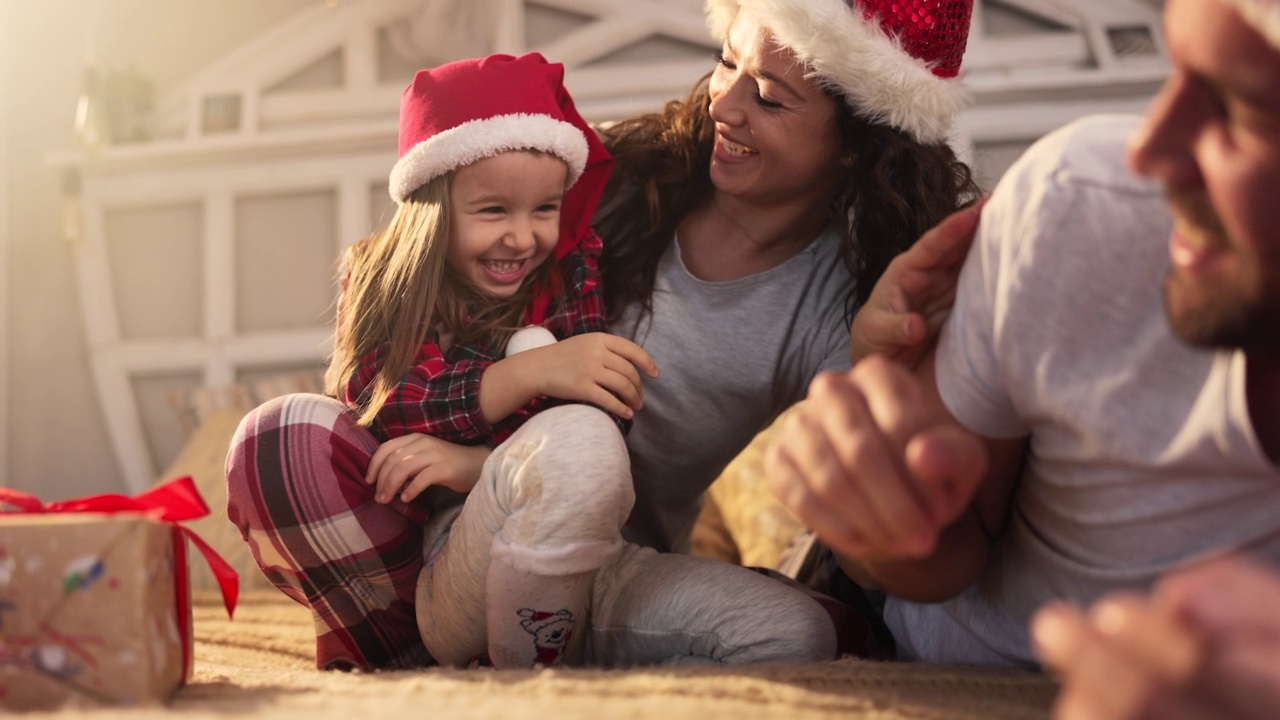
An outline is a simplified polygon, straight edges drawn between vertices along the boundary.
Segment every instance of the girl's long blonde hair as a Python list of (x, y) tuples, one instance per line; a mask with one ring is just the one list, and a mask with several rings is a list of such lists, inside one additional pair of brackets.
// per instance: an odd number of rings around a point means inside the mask
[(554, 261), (547, 261), (527, 278), (520, 291), (510, 298), (496, 298), (485, 295), (451, 269), (447, 263), (453, 171), (434, 178), (413, 192), (400, 206), (386, 230), (352, 246), (346, 257), (347, 288), (339, 298), (335, 349), (325, 377), (326, 393), (343, 401), (361, 359), (385, 343), (390, 343), (373, 382), (364, 388), (358, 400), (358, 423), (368, 427), (412, 364), (433, 329), (454, 343), (486, 342), (500, 348), (521, 323), (532, 292), (531, 288), (543, 281)]

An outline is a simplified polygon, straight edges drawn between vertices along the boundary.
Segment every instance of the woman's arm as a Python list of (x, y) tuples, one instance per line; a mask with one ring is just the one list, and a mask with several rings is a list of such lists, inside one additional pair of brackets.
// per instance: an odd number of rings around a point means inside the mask
[(984, 199), (973, 206), (957, 211), (923, 236), (914, 245), (891, 262), (853, 321), (850, 333), (850, 354), (854, 364), (873, 354), (880, 354), (906, 365), (915, 364), (936, 337), (954, 302), (958, 277), (974, 237)]

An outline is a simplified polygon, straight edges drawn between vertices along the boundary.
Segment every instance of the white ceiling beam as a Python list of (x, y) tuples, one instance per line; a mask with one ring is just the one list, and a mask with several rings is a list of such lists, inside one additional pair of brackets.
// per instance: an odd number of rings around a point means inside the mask
[(1070, 0), (979, 0), (978, 5), (992, 4), (1006, 7), (1045, 21), (1071, 28), (1079, 29), (1082, 25), (1081, 18), (1076, 8)]
[(1050, 31), (1026, 37), (1011, 37), (983, 38), (979, 41), (972, 42), (966, 52), (962, 66), (964, 72), (997, 68), (1017, 68), (1029, 66), (1081, 66), (1089, 61), (1091, 53), (1087, 39), (1078, 32)]
[(634, 17), (622, 16), (596, 21), (587, 26), (565, 34), (554, 40), (535, 49), (551, 60), (563, 63), (568, 68), (587, 64), (609, 53), (645, 39), (653, 34), (652, 25), (646, 20)]
[(1081, 117), (1101, 113), (1141, 114), (1149, 102), (1141, 98), (1118, 98), (1106, 100), (1088, 98), (1063, 101), (1049, 99), (1039, 102), (971, 108), (962, 112), (957, 120), (958, 134), (976, 143), (1009, 142), (1028, 142)]

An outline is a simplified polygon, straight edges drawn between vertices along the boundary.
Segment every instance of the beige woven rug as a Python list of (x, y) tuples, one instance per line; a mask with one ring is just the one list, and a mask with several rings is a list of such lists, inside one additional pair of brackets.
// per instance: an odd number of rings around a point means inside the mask
[[(203, 563), (192, 563), (196, 646), (194, 679), (168, 705), (150, 708), (67, 707), (57, 712), (20, 715), (25, 720), (193, 718), (225, 720), (229, 717), (319, 720), (464, 720), (646, 718), (665, 720), (750, 720), (863, 720), (937, 719), (994, 720), (1047, 717), (1055, 688), (1044, 676), (1021, 672), (852, 661), (732, 670), (644, 670), (622, 671), (566, 670), (512, 671), (435, 669), (411, 672), (323, 673), (314, 669), (314, 636), (309, 613), (267, 585), (232, 525), (220, 514), (190, 524), (239, 570), (245, 591), (233, 622), (227, 619)], [(759, 467), (763, 440), (757, 439), (717, 483), (709, 508), (719, 510), (701, 524), (694, 542), (708, 557), (772, 567), (798, 524), (782, 512), (765, 484)], [(220, 412), (204, 423), (163, 478), (193, 475), (210, 505), (219, 510), (227, 504), (222, 471), (227, 445), (243, 411), (232, 409)]]
[(77, 707), (50, 713), (30, 713), (22, 718), (87, 718), (94, 720), (173, 717), (223, 719), (229, 716), (350, 720), (358, 718), (456, 720), (642, 718), (693, 720), (768, 718), (772, 720), (947, 718), (986, 720), (1045, 717), (1055, 689), (1047, 678), (1029, 673), (852, 661), (732, 670), (643, 670), (621, 671), (571, 670), (512, 671), (439, 669), (372, 673), (323, 673), (313, 669), (313, 636), (308, 613), (275, 591), (243, 597), (234, 622), (228, 620), (214, 596), (200, 595), (195, 606), (196, 662), (194, 679), (166, 707), (109, 709)]

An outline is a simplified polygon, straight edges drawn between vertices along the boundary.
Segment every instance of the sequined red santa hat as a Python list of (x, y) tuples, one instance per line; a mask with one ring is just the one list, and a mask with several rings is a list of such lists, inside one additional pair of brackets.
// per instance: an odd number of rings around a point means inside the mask
[(488, 157), (512, 150), (536, 150), (560, 157), (568, 166), (568, 189), (561, 208), (561, 241), (556, 254), (559, 258), (590, 230), (590, 222), (614, 161), (589, 125), (582, 119), (564, 85), (564, 66), (548, 62), (537, 52), (517, 57), (503, 54), (463, 60), (419, 71), (402, 95), (399, 128), (399, 157), (389, 176), (389, 194), (399, 204), (433, 178)]
[(858, 116), (902, 130), (923, 144), (946, 141), (956, 114), (966, 99), (957, 77), (969, 33), (973, 0), (706, 0), (705, 8), (710, 29), (717, 39), (723, 40), (739, 8), (748, 12), (809, 70), (809, 76), (838, 91)]
[(1225, 0), (1227, 4), (1235, 8), (1239, 15), (1252, 27), (1275, 49), (1280, 53), (1280, 0)]

